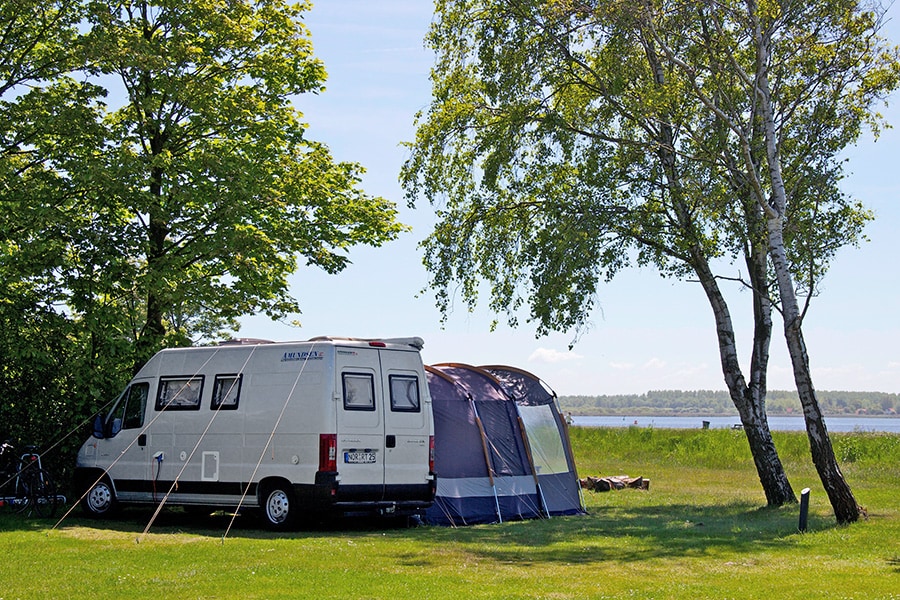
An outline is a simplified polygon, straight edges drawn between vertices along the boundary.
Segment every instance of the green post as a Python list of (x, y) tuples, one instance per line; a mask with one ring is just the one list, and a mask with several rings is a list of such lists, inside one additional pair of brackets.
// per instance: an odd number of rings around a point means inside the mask
[(799, 532), (806, 532), (808, 523), (809, 498), (810, 492), (810, 488), (804, 488), (801, 492), (800, 508), (799, 527)]

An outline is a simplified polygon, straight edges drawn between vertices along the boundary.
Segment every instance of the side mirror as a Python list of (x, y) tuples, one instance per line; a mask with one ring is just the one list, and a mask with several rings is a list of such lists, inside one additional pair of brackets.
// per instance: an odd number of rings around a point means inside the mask
[(93, 425), (92, 436), (98, 439), (104, 439), (104, 420), (102, 415), (98, 414), (93, 421)]
[(113, 437), (121, 431), (122, 427), (122, 418), (114, 418), (111, 424), (109, 437)]

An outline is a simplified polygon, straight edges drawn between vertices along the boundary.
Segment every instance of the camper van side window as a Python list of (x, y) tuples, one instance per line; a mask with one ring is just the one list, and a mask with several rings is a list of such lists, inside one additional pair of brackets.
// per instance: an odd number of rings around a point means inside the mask
[(139, 383), (132, 386), (129, 390), (127, 404), (125, 408), (123, 429), (139, 428), (143, 426), (145, 412), (149, 388), (149, 383)]
[(198, 410), (200, 406), (200, 400), (203, 384), (203, 375), (193, 377), (160, 377), (159, 388), (156, 401), (156, 410)]
[(242, 379), (241, 375), (217, 375), (214, 384), (211, 407), (214, 410), (233, 410), (237, 409)]
[(106, 421), (105, 436), (114, 437), (123, 429), (139, 428), (143, 426), (145, 408), (149, 390), (149, 383), (144, 382), (131, 385), (122, 395), (108, 416)]
[(374, 378), (371, 374), (359, 373), (343, 373), (343, 390), (344, 408), (348, 410), (375, 410)]
[(414, 376), (398, 375), (389, 375), (391, 402), (391, 407), (392, 411), (401, 412), (420, 412), (420, 407), (418, 378)]

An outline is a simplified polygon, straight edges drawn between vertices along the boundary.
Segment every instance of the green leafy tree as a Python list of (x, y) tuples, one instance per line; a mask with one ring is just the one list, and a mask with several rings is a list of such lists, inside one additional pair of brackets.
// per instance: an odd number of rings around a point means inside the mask
[[(434, 233), (425, 242), (426, 262), (433, 275), (440, 307), (447, 312), (455, 279), (462, 283), (463, 297), (471, 307), (477, 302), (481, 278), (491, 283), (491, 308), (508, 313), (512, 325), (526, 298), (539, 333), (582, 327), (594, 304), (598, 283), (632, 262), (656, 264), (666, 275), (699, 278), (713, 309), (723, 371), (731, 396), (741, 415), (768, 503), (778, 505), (795, 500), (768, 430), (763, 403), (770, 320), (757, 321), (751, 381), (746, 381), (740, 369), (731, 316), (711, 263), (730, 249), (745, 250), (740, 242), (729, 247), (712, 220), (727, 205), (727, 186), (716, 179), (708, 161), (685, 160), (686, 148), (705, 125), (683, 92), (684, 83), (662, 67), (658, 49), (640, 31), (630, 13), (591, 11), (567, 3), (501, 2), (478, 4), (444, 2), (428, 41), (438, 50), (434, 99), (428, 118), (421, 125), (403, 176), (411, 200), (421, 194), (434, 201), (447, 197)], [(761, 316), (768, 317), (767, 295), (753, 295)], [(757, 243), (747, 261), (760, 260)]]
[[(439, 223), (424, 244), (439, 307), (447, 312), (458, 283), (465, 303), (474, 308), (487, 281), (492, 310), (506, 313), (514, 326), (525, 303), (538, 331), (581, 329), (594, 305), (599, 283), (630, 263), (655, 264), (665, 275), (696, 278), (703, 288), (714, 314), (723, 372), (732, 400), (739, 412), (769, 504), (780, 504), (795, 499), (772, 442), (765, 416), (766, 373), (773, 301), (768, 218), (744, 163), (764, 164), (766, 129), (754, 95), (725, 77), (726, 69), (719, 68), (705, 81), (688, 70), (693, 61), (711, 67), (725, 67), (753, 52), (724, 54), (705, 28), (718, 7), (699, 2), (654, 3), (498, 0), (480, 2), (438, 1), (437, 17), (427, 40), (437, 53), (432, 106), (422, 118), (402, 176), (410, 202), (422, 196), (439, 205)], [(815, 234), (797, 228), (790, 242), (791, 266), (812, 291), (835, 249), (857, 240), (868, 213), (837, 190), (840, 172), (833, 149), (856, 139), (873, 103), (892, 83), (857, 95), (787, 85), (776, 87), (786, 101), (781, 138), (795, 182), (792, 222), (827, 227)], [(749, 380), (741, 372), (730, 313), (713, 266), (742, 256), (747, 268), (755, 321)], [(823, 132), (840, 129), (823, 148), (802, 137), (813, 120), (789, 104), (804, 106), (836, 102), (847, 107), (821, 126)], [(715, 107), (719, 103), (754, 116), (743, 126), (748, 144), (739, 144)], [(721, 83), (708, 104), (698, 101), (697, 89)], [(872, 22), (856, 35), (871, 41)], [(804, 56), (808, 68), (816, 63), (815, 48)], [(853, 56), (869, 65), (873, 56)], [(857, 117), (845, 123), (845, 112)]]
[[(84, 141), (97, 115), (92, 105), (100, 89), (68, 75), (84, 64), (78, 28), (86, 13), (83, 3), (66, 1), (1, 0), (0, 5), (0, 357), (0, 438), (47, 447), (55, 441), (70, 449), (71, 443), (57, 438), (60, 431), (69, 432), (94, 408), (88, 390), (104, 393), (103, 377), (84, 360), (76, 326), (63, 308), (65, 295), (56, 285), (56, 275), (66, 257), (64, 232), (72, 229), (71, 217), (78, 214), (78, 197), (53, 162)], [(66, 461), (50, 456), (47, 465), (57, 471)]]
[(300, 310), (288, 290), (286, 276), (295, 270), (298, 256), (334, 274), (347, 265), (346, 249), (355, 244), (381, 245), (401, 232), (393, 203), (367, 196), (357, 188), (361, 170), (356, 164), (336, 163), (325, 146), (307, 139), (300, 115), (290, 104), (296, 94), (321, 92), (326, 71), (315, 57), (300, 13), (309, 6), (278, 2), (164, 0), (159, 2), (93, 2), (88, 40), (94, 72), (119, 78), (126, 97), (124, 104), (107, 115), (108, 141), (99, 151), (83, 158), (86, 172), (92, 175), (94, 216), (104, 230), (102, 256), (111, 262), (113, 277), (102, 277), (101, 289), (91, 289), (75, 300), (80, 313), (97, 303), (111, 302), (128, 314), (129, 335), (137, 342), (137, 365), (164, 344), (182, 344), (195, 337), (234, 327), (237, 316), (261, 311), (274, 317)]
[(349, 263), (348, 251), (357, 244), (379, 246), (405, 231), (392, 202), (365, 194), (359, 187), (361, 166), (334, 160), (326, 146), (307, 138), (303, 117), (291, 104), (297, 94), (322, 92), (326, 71), (314, 54), (302, 16), (309, 3), (183, 0), (98, 2), (3, 2), (0, 65), (2, 99), (0, 117), (0, 323), (14, 327), (0, 334), (0, 346), (18, 361), (3, 370), (3, 383), (15, 383), (8, 393), (21, 399), (10, 410), (34, 403), (40, 384), (49, 403), (69, 410), (67, 431), (88, 416), (159, 347), (212, 339), (236, 328), (238, 316), (260, 312), (276, 318), (300, 311), (286, 280), (302, 261), (336, 274)]

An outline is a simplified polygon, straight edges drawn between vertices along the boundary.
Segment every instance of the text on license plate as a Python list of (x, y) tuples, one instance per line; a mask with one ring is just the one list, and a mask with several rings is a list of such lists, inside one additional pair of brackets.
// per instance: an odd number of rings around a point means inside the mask
[(349, 451), (344, 453), (344, 463), (349, 464), (365, 464), (376, 463), (376, 453), (368, 451)]

